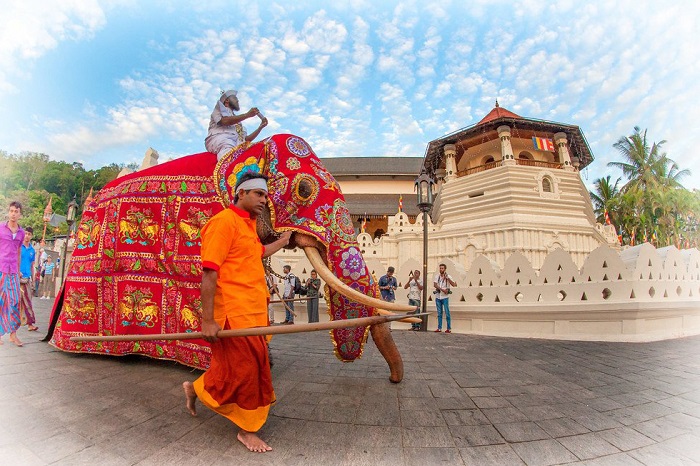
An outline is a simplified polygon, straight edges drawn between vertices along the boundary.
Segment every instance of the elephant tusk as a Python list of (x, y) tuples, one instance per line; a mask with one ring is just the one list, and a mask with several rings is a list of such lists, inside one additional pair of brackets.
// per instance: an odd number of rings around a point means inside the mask
[(309, 246), (305, 246), (304, 251), (311, 264), (326, 283), (333, 289), (347, 298), (370, 307), (392, 311), (403, 312), (412, 312), (416, 311), (416, 307), (407, 305), (387, 302), (364, 294), (351, 288), (334, 275), (324, 262), (319, 252), (316, 248)]

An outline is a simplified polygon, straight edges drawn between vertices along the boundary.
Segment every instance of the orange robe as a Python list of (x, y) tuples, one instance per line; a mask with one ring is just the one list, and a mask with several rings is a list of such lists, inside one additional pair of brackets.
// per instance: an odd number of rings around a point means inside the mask
[[(218, 271), (218, 277), (214, 305), (214, 319), (224, 329), (248, 328), (268, 325), (267, 304), (269, 298), (262, 259), (264, 248), (256, 233), (256, 221), (245, 211), (231, 206), (210, 219), (201, 232), (202, 242), (201, 252), (203, 267)], [(193, 383), (198, 399), (206, 406), (227, 418), (246, 431), (255, 432), (266, 422), (270, 407), (275, 400), (272, 384), (266, 340), (264, 336), (221, 338), (211, 346), (212, 356), (210, 368)]]

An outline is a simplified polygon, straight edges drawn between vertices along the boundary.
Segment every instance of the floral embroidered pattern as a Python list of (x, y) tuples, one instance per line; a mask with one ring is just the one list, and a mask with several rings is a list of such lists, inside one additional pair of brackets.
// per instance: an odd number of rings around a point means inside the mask
[(305, 157), (309, 155), (311, 151), (308, 145), (301, 139), (297, 137), (292, 136), (287, 139), (286, 144), (288, 150), (293, 154), (300, 157)]
[(364, 262), (360, 252), (357, 248), (351, 247), (341, 253), (341, 260), (339, 265), (342, 271), (342, 276), (351, 278), (353, 280), (358, 280), (363, 273), (365, 268)]
[(286, 165), (287, 169), (294, 171), (296, 171), (300, 169), (301, 165), (300, 161), (296, 158), (292, 157), (288, 159), (287, 158)]

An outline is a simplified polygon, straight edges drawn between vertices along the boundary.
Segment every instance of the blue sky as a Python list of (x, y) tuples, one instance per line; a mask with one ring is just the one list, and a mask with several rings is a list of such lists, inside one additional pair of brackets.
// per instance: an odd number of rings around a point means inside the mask
[(149, 146), (159, 151), (162, 160), (205, 151), (203, 143), (210, 113), (221, 89), (237, 88), (243, 111), (256, 105), (271, 121), (261, 136), (288, 131), (306, 138), (321, 157), (352, 156), (423, 156), (427, 142), (477, 122), (493, 108), (494, 102), (522, 116), (580, 125), (597, 160), (581, 174), (587, 184), (604, 175), (622, 176), (605, 164), (618, 158), (612, 144), (639, 125), (653, 142), (665, 139), (667, 155), (694, 173), (683, 181), (687, 188), (700, 188), (700, 43), (700, 1), (597, 1), (377, 1), (328, 2), (297, 0), (293, 2), (184, 1), (4, 0), (0, 20), (0, 151), (42, 151), (57, 160), (78, 161), (90, 170), (110, 163), (140, 162)]

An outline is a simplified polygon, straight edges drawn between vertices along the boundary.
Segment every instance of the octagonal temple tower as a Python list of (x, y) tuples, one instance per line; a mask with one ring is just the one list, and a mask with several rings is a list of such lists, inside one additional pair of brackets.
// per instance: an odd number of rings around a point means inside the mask
[(502, 267), (509, 256), (515, 252), (524, 254), (535, 269), (539, 269), (548, 253), (558, 248), (568, 251), (579, 268), (589, 253), (603, 243), (619, 249), (615, 227), (597, 224), (588, 192), (578, 172), (593, 161), (593, 156), (582, 132), (577, 126), (521, 117), (499, 106), (497, 101), (494, 109), (476, 124), (430, 142), (427, 149), (423, 166), (438, 180), (438, 194), (430, 217), (438, 228), (430, 237), (431, 246), (437, 243), (440, 255), (469, 266), (478, 254), (482, 254)]

